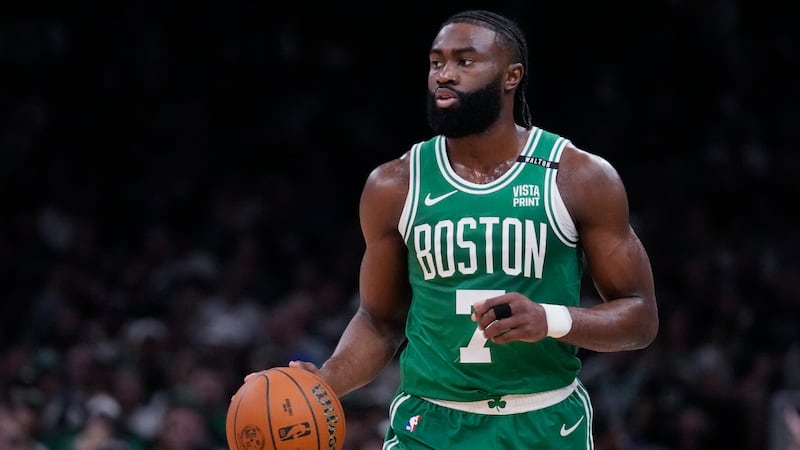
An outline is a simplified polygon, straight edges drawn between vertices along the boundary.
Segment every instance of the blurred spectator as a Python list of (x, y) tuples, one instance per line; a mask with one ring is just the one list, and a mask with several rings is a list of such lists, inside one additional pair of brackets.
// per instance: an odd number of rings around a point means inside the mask
[(143, 443), (132, 435), (128, 435), (120, 425), (121, 408), (114, 398), (106, 394), (96, 394), (86, 401), (86, 417), (76, 431), (66, 433), (59, 437), (54, 437), (48, 444), (49, 450), (137, 450), (146, 448)]
[(769, 450), (800, 450), (800, 391), (796, 390), (783, 390), (775, 393), (771, 399), (768, 417), (768, 438)]
[(48, 450), (44, 445), (36, 440), (35, 436), (31, 434), (31, 430), (27, 428), (24, 422), (6, 405), (0, 405), (0, 450)]
[(202, 414), (193, 408), (185, 405), (175, 404), (169, 408), (164, 418), (163, 424), (152, 446), (153, 450), (221, 450), (228, 447), (212, 439)]

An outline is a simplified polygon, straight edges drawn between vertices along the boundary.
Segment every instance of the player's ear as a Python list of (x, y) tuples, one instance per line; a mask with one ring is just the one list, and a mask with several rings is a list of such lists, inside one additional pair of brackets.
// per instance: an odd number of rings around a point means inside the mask
[(518, 86), (522, 79), (524, 74), (525, 70), (522, 63), (512, 63), (507, 66), (504, 87), (505, 91), (512, 91)]

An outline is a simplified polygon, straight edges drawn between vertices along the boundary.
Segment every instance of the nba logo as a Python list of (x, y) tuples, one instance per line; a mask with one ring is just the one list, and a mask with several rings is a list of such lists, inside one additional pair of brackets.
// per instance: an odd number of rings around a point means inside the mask
[(421, 415), (416, 415), (411, 417), (410, 417), (406, 425), (406, 430), (412, 432), (413, 432), (418, 425), (421, 419)]

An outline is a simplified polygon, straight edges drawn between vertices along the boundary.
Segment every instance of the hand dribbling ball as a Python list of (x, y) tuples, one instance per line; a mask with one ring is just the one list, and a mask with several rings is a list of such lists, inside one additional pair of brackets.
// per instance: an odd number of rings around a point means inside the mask
[(232, 397), (226, 416), (226, 437), (230, 450), (342, 450), (345, 438), (345, 416), (339, 399), (329, 386), (316, 375), (302, 369), (290, 367), (276, 367), (259, 372), (247, 380)]

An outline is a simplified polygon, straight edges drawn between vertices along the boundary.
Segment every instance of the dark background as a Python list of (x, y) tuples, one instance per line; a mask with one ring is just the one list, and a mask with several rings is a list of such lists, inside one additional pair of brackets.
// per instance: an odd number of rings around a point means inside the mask
[[(627, 184), (634, 226), (651, 254), (662, 320), (659, 338), (648, 350), (615, 354), (584, 353), (583, 379), (594, 399), (597, 449), (760, 449), (788, 439), (783, 431), (791, 413), (770, 407), (788, 391), (800, 389), (800, 274), (796, 258), (800, 241), (792, 221), (797, 197), (800, 56), (796, 13), (779, 3), (729, 0), (660, 2), (407, 2), (368, 5), (234, 2), (195, 4), (144, 2), (3, 5), (0, 16), (0, 372), (3, 420), (52, 450), (86, 441), (94, 429), (112, 429), (111, 441), (127, 448), (217, 448), (225, 445), (222, 424), (228, 399), (246, 373), (300, 358), (322, 363), (354, 309), (361, 241), (357, 218), (359, 192), (370, 170), (429, 136), (424, 110), (427, 50), (440, 22), (457, 9), (483, 6), (516, 18), (526, 32), (530, 46), (529, 98), (535, 123), (611, 161)], [(348, 410), (348, 449), (378, 449), (397, 368), (391, 365), (374, 385), (345, 399)], [(185, 420), (188, 432), (166, 419)]]

